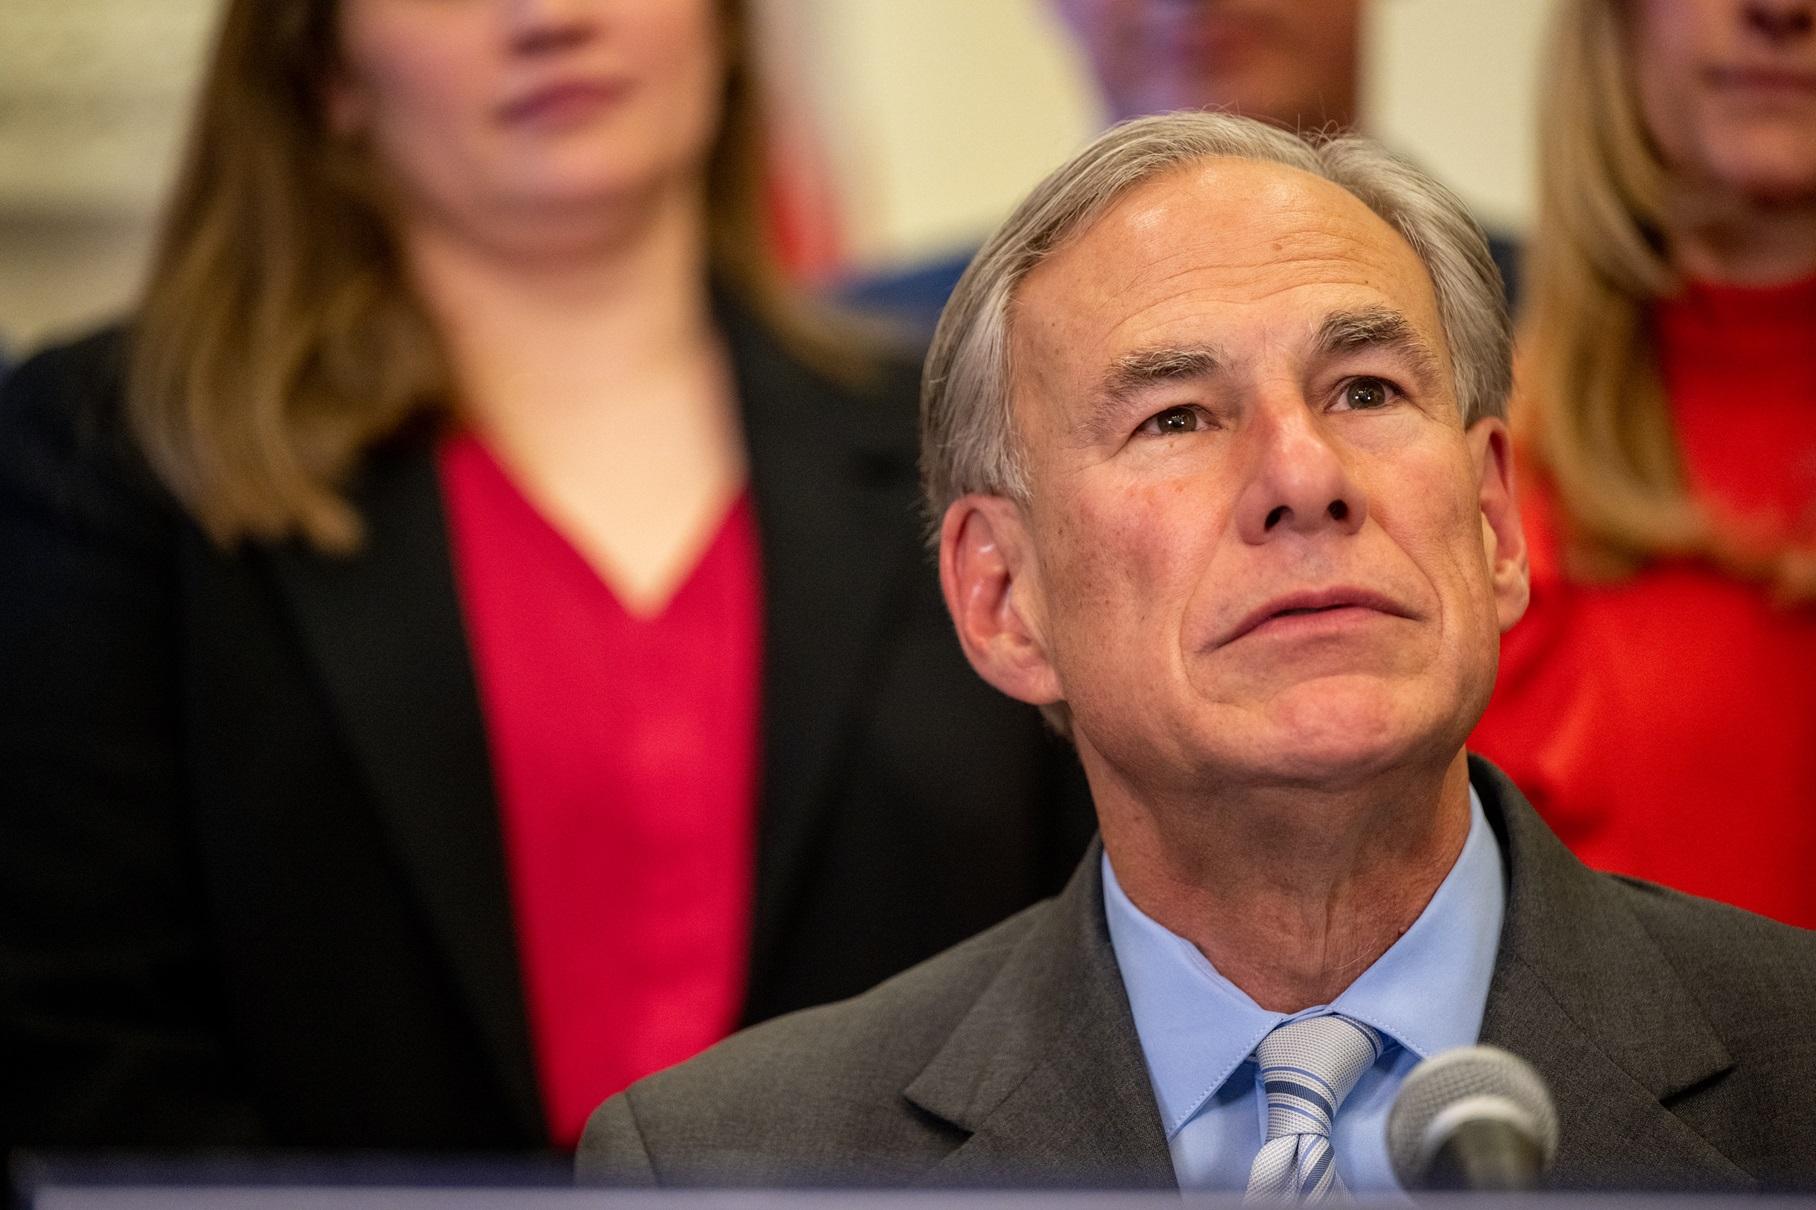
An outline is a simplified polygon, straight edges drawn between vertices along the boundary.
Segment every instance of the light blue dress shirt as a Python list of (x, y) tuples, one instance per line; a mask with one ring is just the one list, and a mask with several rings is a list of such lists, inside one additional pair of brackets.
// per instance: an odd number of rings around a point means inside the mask
[(1335, 1010), (1386, 1033), (1391, 1042), (1375, 1066), (1364, 1074), (1335, 1117), (1332, 1136), (1336, 1168), (1352, 1194), (1400, 1194), (1387, 1154), (1384, 1126), (1400, 1083), (1418, 1062), (1444, 1050), (1477, 1042), (1504, 914), (1506, 891), (1499, 846), (1472, 786), (1470, 831), (1453, 867), (1414, 924), (1331, 1004), (1289, 1015), (1265, 1010), (1216, 970), (1194, 945), (1151, 920), (1125, 896), (1106, 854), (1102, 863), (1107, 923), (1182, 1190), (1243, 1190), (1265, 1133), (1266, 1106), (1252, 1052), (1268, 1031), (1286, 1020)]

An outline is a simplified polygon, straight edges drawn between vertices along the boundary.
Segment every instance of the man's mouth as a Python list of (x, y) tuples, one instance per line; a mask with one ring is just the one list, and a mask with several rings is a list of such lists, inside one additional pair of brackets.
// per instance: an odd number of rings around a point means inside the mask
[(1232, 629), (1221, 645), (1230, 643), (1260, 631), (1285, 628), (1281, 623), (1292, 624), (1294, 619), (1330, 616), (1333, 623), (1349, 616), (1360, 620), (1370, 615), (1403, 618), (1411, 618), (1412, 612), (1384, 595), (1367, 589), (1344, 586), (1285, 594), (1266, 602), (1243, 617)]

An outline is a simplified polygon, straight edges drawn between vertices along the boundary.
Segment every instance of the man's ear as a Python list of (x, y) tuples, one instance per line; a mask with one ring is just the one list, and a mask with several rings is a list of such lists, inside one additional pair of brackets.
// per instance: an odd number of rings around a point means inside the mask
[(1510, 629), (1524, 614), (1529, 600), (1528, 552), (1519, 515), (1511, 440), (1505, 422), (1495, 418), (1484, 418), (1470, 427), (1467, 436), (1477, 471), (1484, 549), (1489, 564), (1501, 632)]
[(954, 502), (945, 513), (940, 533), (939, 568), (942, 591), (962, 647), (972, 666), (985, 681), (1012, 698), (1042, 707), (1062, 700), (1058, 678), (1050, 663), (1044, 638), (1038, 570), (1020, 507), (1004, 497), (971, 493)]

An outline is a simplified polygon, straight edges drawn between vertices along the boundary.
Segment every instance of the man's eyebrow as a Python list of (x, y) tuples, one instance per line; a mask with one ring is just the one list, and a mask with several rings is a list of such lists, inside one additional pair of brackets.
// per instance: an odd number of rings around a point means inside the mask
[(1396, 352), (1408, 358), (1416, 375), (1427, 385), (1437, 382), (1442, 376), (1442, 362), (1437, 352), (1404, 315), (1387, 307), (1335, 313), (1327, 317), (1320, 326), (1316, 340), (1317, 351), (1327, 355), (1372, 350)]
[(1134, 350), (1117, 357), (1102, 375), (1092, 397), (1092, 407), (1085, 426), (1086, 439), (1094, 441), (1119, 434), (1122, 426), (1122, 414), (1131, 398), (1153, 387), (1179, 381), (1205, 378), (1219, 373), (1225, 366), (1224, 356), (1216, 347), (1208, 345), (1158, 346)]

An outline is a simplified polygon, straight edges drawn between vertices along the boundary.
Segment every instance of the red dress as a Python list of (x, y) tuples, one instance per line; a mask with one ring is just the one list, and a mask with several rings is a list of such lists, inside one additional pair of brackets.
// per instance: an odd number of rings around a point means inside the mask
[(740, 496), (688, 578), (656, 617), (629, 614), (589, 564), (525, 499), (478, 440), (462, 434), (443, 444), (439, 462), (458, 586), (474, 661), (498, 799), (533, 1048), (552, 1139), (571, 1148), (596, 1105), (637, 1078), (692, 1056), (736, 1027), (744, 995), (754, 879), (761, 618), (756, 530), (748, 499)]
[[(1615, 584), (1568, 581), (1560, 571), (1556, 505), (1535, 475), (1522, 480), (1524, 521), (1532, 553), (1532, 603), (1527, 616), (1504, 637), (1497, 692), (1470, 745), (1505, 768), (1574, 851), (1591, 865), (1726, 901), (1803, 927), (1816, 927), (1816, 605), (1777, 604), (1766, 586), (1742, 582), (1704, 563), (1662, 560)], [(1692, 491), (1712, 505), (1816, 547), (1816, 279), (1778, 288), (1750, 290), (1693, 285), (1680, 297), (1659, 304), (1653, 318), (1665, 384)]]

